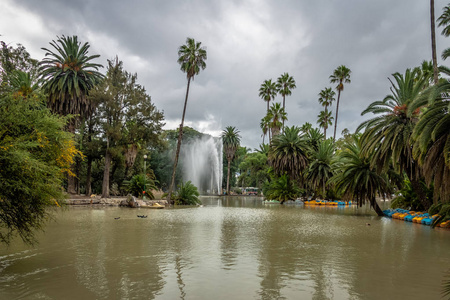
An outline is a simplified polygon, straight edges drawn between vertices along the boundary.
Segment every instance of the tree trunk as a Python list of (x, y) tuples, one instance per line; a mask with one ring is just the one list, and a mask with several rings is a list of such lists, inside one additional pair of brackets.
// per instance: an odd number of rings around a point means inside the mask
[(178, 140), (173, 169), (171, 181), (171, 184), (169, 188), (169, 192), (167, 198), (169, 205), (171, 204), (171, 198), (174, 187), (176, 170), (178, 162), (181, 144), (182, 140), (183, 130), (184, 121), (188, 98), (190, 83), (191, 77), (188, 77), (188, 80), (186, 93), (185, 100), (182, 117), (181, 124), (180, 124)]
[(372, 197), (370, 200), (371, 205), (373, 209), (374, 209), (378, 216), (384, 216), (384, 213), (383, 212), (376, 201), (375, 197)]
[(434, 83), (437, 84), (438, 82), (438, 71), (437, 62), (436, 47), (435, 28), (435, 21), (434, 4), (434, 0), (430, 0), (430, 7), (431, 27), (431, 32), (432, 52), (433, 69), (434, 79)]
[(89, 196), (92, 194), (91, 181), (92, 163), (92, 158), (89, 156), (88, 155), (87, 162), (87, 166), (86, 183), (86, 195)]
[[(285, 95), (283, 95), (283, 111), (286, 112), (285, 109)], [(283, 129), (283, 133), (284, 131), (284, 125), (285, 121), (284, 118), (282, 123)]]
[(227, 195), (231, 194), (230, 193), (229, 182), (230, 176), (230, 172), (231, 160), (227, 158), (228, 162), (227, 178)]
[(341, 90), (338, 90), (338, 94), (336, 109), (336, 113), (335, 122), (334, 131), (333, 142), (335, 141), (337, 126), (338, 117), (338, 113), (340, 97)]
[[(67, 189), (67, 193), (73, 195), (77, 194), (76, 193), (75, 182), (75, 177), (68, 174), (67, 183), (68, 181)], [(75, 133), (75, 122), (72, 118), (70, 121), (69, 119), (68, 130), (68, 131), (74, 135)], [(76, 165), (74, 162), (70, 167), (72, 173), (75, 174), (76, 174)]]
[(105, 156), (105, 163), (103, 179), (102, 186), (102, 198), (109, 198), (110, 196), (109, 186), (110, 176), (111, 156), (111, 155), (109, 152), (109, 140), (108, 143)]

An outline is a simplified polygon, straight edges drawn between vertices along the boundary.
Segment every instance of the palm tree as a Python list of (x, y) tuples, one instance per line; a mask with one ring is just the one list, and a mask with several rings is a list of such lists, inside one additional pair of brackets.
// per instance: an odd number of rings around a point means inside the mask
[(323, 140), (318, 146), (318, 150), (311, 153), (311, 162), (309, 168), (308, 174), (306, 178), (309, 182), (311, 182), (316, 190), (322, 184), (322, 192), (325, 200), (326, 194), (326, 182), (331, 178), (333, 174), (332, 169), (332, 161), (335, 149), (334, 143), (330, 140)]
[(305, 134), (307, 134), (309, 131), (310, 130), (312, 129), (312, 124), (308, 122), (305, 122), (300, 128), (301, 132)]
[(309, 162), (308, 159), (308, 154), (309, 148), (302, 136), (300, 134), (300, 128), (293, 126), (291, 127), (286, 127), (284, 132), (274, 137), (269, 149), (268, 160), (270, 166), (272, 166), (275, 172), (280, 175), (287, 174), (292, 179), (297, 179), (301, 177), (301, 172), (307, 168)]
[(448, 98), (442, 97), (447, 95), (450, 91), (450, 85), (446, 80), (445, 82), (432, 87), (412, 104), (409, 110), (414, 111), (428, 103), (428, 106), (422, 115), (413, 132), (413, 137), (415, 141), (413, 152), (414, 157), (419, 161), (423, 168), (423, 174), (428, 185), (434, 184), (434, 203), (440, 198), (441, 202), (450, 202), (450, 115), (449, 111)]
[(437, 62), (436, 47), (435, 28), (435, 19), (434, 4), (434, 0), (430, 0), (430, 8), (431, 28), (431, 32), (432, 52), (433, 69), (434, 73), (434, 83), (437, 84), (438, 82), (438, 69)]
[[(87, 116), (92, 108), (88, 98), (89, 91), (104, 77), (98, 70), (102, 65), (90, 62), (101, 55), (88, 55), (88, 51), (90, 46), (87, 42), (82, 45), (78, 40), (77, 36), (68, 37), (64, 36), (58, 37), (57, 42), (53, 40), (50, 44), (57, 51), (52, 51), (46, 48), (41, 48), (46, 51), (45, 58), (41, 61), (39, 71), (43, 84), (42, 88), (48, 94), (48, 107), (55, 113), (63, 115), (72, 115), (80, 117)], [(69, 132), (75, 133), (75, 119), (69, 122)]]
[[(292, 89), (296, 88), (296, 86), (294, 78), (287, 73), (283, 73), (277, 80), (276, 87), (278, 91), (278, 92), (283, 98), (283, 109), (286, 113), (285, 104), (285, 97), (292, 94)], [(283, 121), (283, 128), (284, 126), (284, 119)]]
[[(322, 90), (319, 94), (319, 98), (318, 100), (321, 105), (325, 108), (325, 110), (323, 114), (323, 124), (327, 124), (326, 128), (325, 126), (320, 126), (324, 128), (324, 139), (326, 139), (326, 131), (328, 127), (328, 125), (332, 124), (331, 120), (334, 118), (331, 118), (331, 110), (329, 113), (328, 111), (328, 107), (332, 105), (332, 103), (335, 99), (335, 92), (330, 87)], [(319, 114), (319, 119), (321, 118)], [(326, 116), (330, 116), (330, 117), (326, 117)]]
[(335, 123), (333, 139), (335, 142), (337, 126), (338, 118), (338, 114), (340, 99), (341, 92), (344, 90), (344, 83), (351, 83), (350, 76), (351, 72), (352, 71), (343, 65), (341, 65), (335, 69), (333, 73), (330, 77), (330, 82), (333, 83), (337, 83), (339, 84), (335, 87), (338, 92), (337, 104), (336, 109)]
[(326, 140), (326, 131), (329, 125), (330, 127), (332, 124), (333, 117), (331, 115), (332, 112), (330, 110), (329, 112), (325, 110), (326, 111), (321, 111), (318, 116), (318, 120), (317, 122), (321, 128), (322, 127), (324, 130), (324, 140)]
[(270, 142), (270, 138), (270, 120), (271, 122), (270, 117), (268, 113), (266, 116), (262, 118), (260, 124), (260, 128), (261, 128), (263, 132), (262, 137), (263, 135), (263, 145), (264, 143), (264, 142), (266, 134), (269, 134), (269, 140)]
[(420, 182), (421, 171), (417, 161), (413, 158), (412, 147), (413, 143), (412, 138), (413, 129), (418, 120), (420, 110), (418, 108), (411, 112), (410, 107), (414, 100), (419, 98), (423, 89), (427, 84), (427, 78), (422, 76), (418, 76), (416, 70), (407, 69), (404, 76), (398, 73), (393, 74), (395, 80), (395, 84), (391, 81), (391, 88), (392, 94), (387, 96), (381, 101), (376, 101), (369, 105), (367, 109), (362, 112), (362, 116), (368, 113), (379, 115), (362, 123), (357, 129), (357, 132), (365, 127), (365, 130), (361, 138), (363, 145), (363, 152), (372, 153), (372, 164), (378, 172), (386, 172), (391, 164), (399, 174), (406, 172), (417, 195), (425, 208), (430, 207), (426, 195)]
[[(97, 70), (103, 66), (92, 62), (92, 60), (99, 57), (99, 55), (88, 55), (88, 51), (90, 47), (87, 42), (82, 45), (78, 40), (77, 36), (67, 37), (64, 35), (56, 41), (53, 40), (50, 44), (57, 51), (52, 51), (46, 48), (41, 48), (46, 51), (45, 58), (41, 61), (39, 70), (41, 79), (44, 82), (42, 87), (48, 96), (48, 107), (55, 113), (63, 115), (72, 115), (75, 117), (70, 119), (68, 125), (68, 131), (75, 134), (75, 126), (78, 119), (89, 115), (93, 108), (88, 97), (89, 92), (104, 76)], [(68, 193), (75, 194), (75, 178), (69, 174), (68, 177)]]
[(269, 103), (272, 99), (273, 100), (277, 93), (276, 83), (270, 79), (264, 81), (259, 90), (259, 95), (263, 100), (267, 102), (267, 114), (269, 111)]
[(171, 182), (167, 199), (170, 203), (171, 199), (171, 195), (174, 187), (176, 170), (178, 162), (182, 138), (183, 132), (183, 128), (188, 97), (189, 93), (190, 81), (194, 79), (194, 76), (199, 74), (200, 70), (204, 70), (206, 66), (207, 53), (205, 48), (201, 46), (201, 42), (197, 42), (192, 38), (186, 38), (186, 44), (179, 47), (178, 52), (178, 62), (181, 66), (180, 68), (187, 76), (187, 87), (183, 111), (181, 123), (179, 129), (179, 133), (172, 175)]
[[(439, 22), (438, 25), (444, 27), (442, 31), (442, 34), (447, 37), (450, 36), (450, 4), (449, 4), (443, 8), (443, 12), (441, 16), (438, 19)], [(442, 55), (442, 59), (446, 60), (445, 59), (450, 56), (450, 48), (446, 48), (443, 52)]]
[(323, 141), (324, 137), (323, 135), (318, 128), (311, 128), (305, 135), (304, 137), (306, 142), (308, 146), (311, 151), (318, 151), (318, 147), (321, 142)]
[(269, 126), (271, 130), (272, 134), (272, 138), (279, 134), (281, 128), (285, 120), (287, 120), (286, 114), (280, 103), (273, 103), (268, 112), (267, 117), (268, 117), (270, 121)]
[(223, 130), (222, 135), (221, 135), (223, 143), (224, 151), (226, 155), (228, 163), (227, 178), (227, 195), (231, 194), (230, 193), (230, 189), (229, 182), (231, 170), (231, 161), (232, 161), (237, 150), (240, 144), (240, 137), (239, 132), (236, 128), (231, 126), (227, 126), (225, 130)]
[(329, 182), (336, 185), (337, 190), (341, 192), (347, 197), (355, 197), (359, 206), (362, 206), (367, 199), (379, 217), (384, 215), (376, 201), (377, 194), (382, 197), (386, 194), (391, 194), (392, 190), (386, 172), (380, 175), (371, 165), (372, 158), (361, 150), (362, 145), (361, 141), (355, 135), (352, 143), (346, 144), (343, 151), (341, 151), (335, 164), (336, 175), (331, 178)]

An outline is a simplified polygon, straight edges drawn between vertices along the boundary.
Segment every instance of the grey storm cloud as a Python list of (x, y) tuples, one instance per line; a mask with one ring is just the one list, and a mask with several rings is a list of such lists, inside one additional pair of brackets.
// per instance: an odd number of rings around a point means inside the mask
[[(372, 102), (381, 99), (389, 93), (389, 76), (396, 71), (402, 73), (408, 68), (412, 68), (431, 58), (429, 2), (404, 0), (392, 1), (341, 0), (293, 1), (216, 1), (200, 0), (186, 1), (96, 0), (65, 1), (51, 0), (3, 0), (1, 4), (0, 32), (2, 40), (12, 44), (22, 43), (34, 58), (41, 59), (45, 53), (40, 48), (49, 46), (49, 42), (62, 35), (78, 35), (80, 40), (89, 42), (92, 54), (101, 54), (100, 62), (104, 65), (117, 55), (129, 72), (137, 73), (140, 83), (144, 86), (158, 108), (164, 111), (167, 129), (175, 129), (180, 122), (186, 87), (186, 78), (177, 65), (177, 49), (190, 36), (203, 43), (208, 53), (207, 68), (198, 75), (191, 86), (186, 117), (187, 125), (217, 136), (227, 125), (236, 126), (241, 132), (243, 145), (255, 149), (262, 141), (259, 125), (267, 106), (258, 96), (259, 87), (265, 79), (275, 79), (286, 71), (296, 80), (297, 87), (286, 100), (289, 126), (310, 122), (315, 126), (321, 108), (317, 101), (319, 91), (326, 87), (334, 87), (329, 82), (329, 77), (338, 65), (345, 65), (352, 70), (351, 84), (346, 85), (341, 97), (338, 133), (347, 128), (352, 132), (367, 116), (361, 116), (361, 112)], [(436, 28), (438, 56), (449, 43)], [(439, 17), (446, 2), (435, 3), (435, 14)], [(282, 101), (279, 95), (275, 101)]]

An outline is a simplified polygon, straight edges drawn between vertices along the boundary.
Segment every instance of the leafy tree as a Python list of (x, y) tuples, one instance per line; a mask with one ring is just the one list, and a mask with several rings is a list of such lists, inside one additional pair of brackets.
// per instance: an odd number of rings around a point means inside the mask
[(276, 95), (277, 93), (277, 87), (275, 82), (272, 82), (272, 78), (264, 81), (259, 90), (259, 95), (263, 100), (267, 102), (267, 114), (269, 111), (269, 107), (270, 101), (272, 101)]
[(246, 182), (241, 186), (253, 186), (261, 188), (263, 183), (268, 179), (268, 169), (269, 167), (267, 163), (267, 153), (261, 152), (254, 152), (246, 155), (242, 162), (239, 165), (240, 173), (239, 182)]
[(1, 48), (0, 53), (0, 91), (7, 92), (11, 85), (10, 81), (15, 71), (20, 71), (28, 74), (34, 84), (37, 78), (38, 61), (32, 58), (23, 45), (18, 44), (16, 48), (7, 45), (4, 41), (0, 41)]
[(312, 124), (308, 122), (307, 122), (303, 124), (300, 129), (302, 133), (306, 134), (307, 133), (308, 133), (311, 128), (312, 130)]
[(419, 109), (412, 111), (409, 108), (415, 99), (419, 98), (424, 86), (427, 84), (427, 79), (422, 76), (418, 78), (416, 71), (407, 69), (404, 75), (397, 73), (393, 74), (395, 81), (395, 85), (391, 80), (392, 88), (392, 94), (387, 96), (381, 101), (376, 101), (369, 105), (367, 109), (362, 112), (362, 115), (369, 113), (379, 115), (362, 123), (357, 130), (364, 128), (365, 130), (361, 138), (363, 142), (363, 152), (372, 153), (372, 166), (375, 166), (378, 172), (386, 172), (391, 164), (399, 174), (406, 172), (412, 184), (414, 190), (425, 208), (429, 207), (431, 203), (429, 203), (420, 183), (421, 174), (421, 170), (417, 162), (413, 157), (412, 146), (413, 145), (412, 136), (415, 124), (418, 120), (419, 114)]
[(450, 120), (448, 96), (450, 91), (450, 84), (446, 81), (428, 89), (421, 97), (416, 98), (414, 102), (410, 105), (408, 112), (413, 113), (427, 104), (427, 106), (414, 129), (412, 136), (415, 141), (413, 151), (413, 155), (423, 167), (423, 173), (426, 181), (429, 186), (434, 182), (434, 203), (436, 204), (439, 198), (443, 202), (450, 202)]
[[(439, 21), (438, 26), (443, 27), (442, 34), (447, 37), (450, 36), (450, 4), (449, 4), (443, 8), (443, 12), (441, 16), (437, 19)], [(446, 48), (443, 52), (442, 55), (442, 59), (447, 59), (450, 55), (450, 48)]]
[(350, 69), (343, 65), (341, 65), (335, 69), (333, 73), (330, 77), (330, 82), (333, 83), (338, 83), (337, 87), (336, 85), (336, 90), (338, 91), (338, 95), (336, 107), (335, 125), (334, 130), (333, 140), (335, 141), (336, 139), (336, 133), (338, 118), (338, 114), (340, 99), (341, 92), (344, 90), (344, 83), (351, 83), (350, 77), (351, 71)]
[(271, 122), (269, 114), (266, 114), (266, 116), (262, 118), (260, 124), (260, 128), (261, 128), (263, 132), (262, 137), (263, 135), (263, 145), (264, 143), (265, 137), (268, 132), (269, 136), (269, 143), (271, 139), (270, 132), (270, 122)]
[(311, 152), (318, 151), (319, 144), (322, 142), (324, 137), (320, 130), (316, 128), (312, 128), (308, 130), (304, 136), (305, 141), (308, 146), (309, 151)]
[(150, 97), (146, 92), (145, 88), (137, 83), (137, 74), (131, 74), (123, 69), (123, 63), (116, 58), (115, 60), (108, 60), (108, 67), (106, 79), (92, 92), (92, 97), (100, 104), (98, 108), (98, 113), (100, 117), (100, 123), (106, 142), (106, 146), (104, 162), (105, 166), (104, 171), (102, 187), (102, 197), (106, 198), (109, 197), (110, 177), (115, 171), (111, 172), (111, 166), (113, 158), (118, 162), (113, 166), (116, 167), (120, 164), (125, 164), (127, 170), (132, 168), (139, 149), (159, 145), (162, 128), (163, 113), (159, 112), (152, 102)]
[(331, 140), (323, 140), (318, 146), (318, 151), (313, 151), (311, 155), (309, 168), (306, 180), (310, 181), (316, 190), (322, 184), (322, 194), (325, 199), (326, 195), (326, 190), (327, 181), (331, 178), (333, 174), (332, 167), (332, 161), (334, 154), (335, 149), (334, 144)]
[(333, 118), (331, 115), (331, 111), (329, 111), (323, 110), (325, 111), (320, 111), (319, 115), (317, 116), (318, 118), (317, 122), (321, 128), (322, 127), (324, 130), (324, 138), (326, 141), (326, 131), (328, 127), (332, 125), (332, 122)]
[[(278, 91), (278, 92), (283, 98), (283, 111), (286, 112), (285, 105), (285, 97), (291, 95), (292, 93), (292, 89), (296, 89), (296, 84), (294, 78), (287, 73), (283, 73), (277, 80), (276, 87)], [(283, 122), (282, 126), (284, 127), (284, 119)]]
[(274, 138), (273, 137), (279, 134), (280, 130), (282, 127), (285, 120), (287, 120), (286, 114), (280, 103), (273, 103), (268, 112), (267, 117), (270, 121), (269, 122), (269, 127), (272, 133), (272, 139)]
[(376, 195), (384, 197), (391, 194), (393, 190), (386, 173), (378, 174), (371, 164), (372, 159), (369, 154), (362, 152), (362, 147), (361, 140), (355, 137), (353, 143), (347, 144), (345, 150), (340, 152), (334, 167), (336, 174), (330, 179), (330, 183), (335, 184), (338, 190), (347, 197), (355, 198), (360, 207), (368, 200), (379, 217), (384, 215), (376, 201)]
[(326, 131), (329, 125), (333, 124), (332, 123), (331, 110), (329, 113), (328, 111), (328, 107), (332, 105), (332, 103), (335, 99), (335, 92), (330, 88), (324, 88), (319, 94), (319, 98), (318, 100), (321, 105), (325, 108), (324, 113), (321, 112), (319, 116), (318, 115), (320, 121), (318, 121), (322, 128), (324, 128), (324, 139), (326, 139)]
[[(79, 117), (87, 116), (92, 111), (92, 106), (89, 101), (88, 96), (89, 92), (104, 76), (97, 71), (102, 65), (90, 62), (94, 59), (99, 57), (99, 55), (88, 56), (88, 51), (90, 47), (87, 42), (82, 45), (78, 40), (77, 36), (67, 37), (63, 36), (55, 41), (54, 40), (49, 44), (56, 50), (54, 51), (45, 48), (41, 48), (46, 51), (45, 58), (41, 61), (39, 70), (43, 85), (42, 87), (48, 96), (48, 106), (52, 112), (62, 115), (71, 115), (75, 117), (69, 120), (68, 129), (70, 133), (75, 133), (75, 125)], [(72, 194), (76, 194), (74, 177), (68, 176), (68, 193)]]
[(144, 194), (143, 191), (145, 191), (145, 195), (151, 200), (155, 198), (152, 191), (157, 189), (155, 182), (155, 177), (153, 173), (154, 172), (150, 172), (144, 176), (143, 174), (134, 175), (129, 181), (124, 182), (125, 189), (134, 196), (137, 197), (143, 198)]
[(192, 184), (190, 180), (185, 183), (180, 183), (176, 194), (174, 198), (175, 202), (175, 204), (180, 205), (194, 205), (201, 204), (201, 202), (198, 197), (199, 193), (197, 187)]
[(309, 149), (304, 139), (300, 134), (300, 128), (294, 126), (292, 127), (286, 127), (283, 133), (274, 137), (270, 146), (268, 157), (269, 165), (274, 168), (275, 173), (280, 175), (287, 174), (291, 180), (300, 178), (300, 173), (307, 168), (309, 162), (308, 159), (308, 153)]
[(48, 206), (59, 205), (64, 198), (61, 188), (62, 182), (62, 175), (69, 172), (75, 155), (79, 154), (69, 133), (63, 130), (66, 123), (66, 119), (51, 114), (45, 106), (44, 99), (37, 92), (24, 97), (17, 98), (9, 94), (1, 95), (0, 101), (0, 238), (2, 242), (9, 243), (14, 236), (18, 236), (25, 242), (31, 244), (35, 242), (34, 231), (43, 229), (43, 225), (50, 217)]
[(230, 180), (231, 162), (233, 159), (236, 151), (240, 144), (240, 137), (239, 132), (236, 128), (231, 126), (227, 126), (225, 130), (223, 130), (222, 135), (221, 135), (223, 143), (224, 151), (226, 155), (228, 163), (227, 178), (227, 185), (226, 189), (228, 195), (230, 192)]
[(204, 70), (206, 66), (207, 53), (205, 48), (201, 47), (201, 42), (197, 42), (192, 38), (187, 38), (186, 44), (179, 47), (178, 54), (178, 62), (181, 66), (181, 71), (187, 74), (187, 81), (188, 79), (186, 94), (181, 122), (180, 127), (174, 164), (172, 175), (171, 184), (169, 190), (168, 196), (167, 198), (170, 203), (171, 199), (171, 196), (175, 181), (175, 175), (177, 167), (179, 156), (183, 132), (183, 128), (186, 109), (189, 91), (190, 83), (191, 79), (193, 80), (195, 75), (198, 75), (201, 69)]
[(276, 179), (271, 181), (268, 188), (266, 189), (265, 194), (266, 198), (270, 200), (275, 200), (280, 201), (281, 204), (288, 200), (292, 200), (297, 198), (300, 194), (300, 189), (296, 186), (294, 181), (289, 180), (289, 175), (285, 174)]

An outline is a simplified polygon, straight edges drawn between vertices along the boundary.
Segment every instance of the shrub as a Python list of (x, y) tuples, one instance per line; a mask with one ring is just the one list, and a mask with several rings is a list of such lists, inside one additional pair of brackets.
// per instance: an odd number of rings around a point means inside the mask
[(194, 205), (201, 204), (201, 202), (198, 198), (199, 194), (197, 187), (192, 184), (190, 180), (185, 183), (181, 183), (178, 187), (177, 193), (176, 194), (174, 198), (176, 206), (177, 205)]

